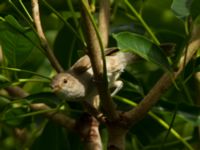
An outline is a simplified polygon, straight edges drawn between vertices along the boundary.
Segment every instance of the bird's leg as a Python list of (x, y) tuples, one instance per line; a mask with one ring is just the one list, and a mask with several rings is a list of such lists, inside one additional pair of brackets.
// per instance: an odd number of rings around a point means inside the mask
[[(118, 81), (115, 81), (110, 89), (113, 91), (112, 92), (111, 95), (112, 97), (117, 94), (117, 92), (119, 92), (123, 86), (123, 82), (120, 80), (116, 80)], [(112, 89), (113, 89), (114, 90), (112, 90)]]

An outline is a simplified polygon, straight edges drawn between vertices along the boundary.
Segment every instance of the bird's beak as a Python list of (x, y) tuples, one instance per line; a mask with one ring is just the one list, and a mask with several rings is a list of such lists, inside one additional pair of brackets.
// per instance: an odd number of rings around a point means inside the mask
[(58, 85), (51, 84), (50, 86), (51, 86), (53, 92), (55, 92), (55, 93), (60, 91), (61, 87)]

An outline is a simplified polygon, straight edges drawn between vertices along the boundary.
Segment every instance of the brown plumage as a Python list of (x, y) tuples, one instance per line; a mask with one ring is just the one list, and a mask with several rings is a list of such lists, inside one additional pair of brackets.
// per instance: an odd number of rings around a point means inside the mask
[[(61, 95), (67, 100), (77, 101), (84, 100), (89, 101), (91, 102), (94, 97), (98, 94), (93, 79), (93, 73), (89, 57), (86, 55), (82, 57), (67, 71), (66, 72), (57, 74), (53, 79), (51, 84), (53, 91), (59, 95)], [(109, 88), (115, 89), (112, 95), (116, 94), (116, 92), (120, 90), (123, 84), (122, 81), (118, 80), (119, 76), (123, 72), (125, 68), (129, 63), (134, 62), (141, 58), (131, 53), (127, 52), (122, 52), (115, 48), (113, 50), (113, 48), (105, 51), (106, 59), (107, 75), (109, 84)]]

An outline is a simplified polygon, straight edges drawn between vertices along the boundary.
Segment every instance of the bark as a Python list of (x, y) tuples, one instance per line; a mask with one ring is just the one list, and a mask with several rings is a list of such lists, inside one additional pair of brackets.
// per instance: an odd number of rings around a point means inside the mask
[(106, 80), (103, 75), (104, 75), (104, 72), (102, 64), (102, 56), (104, 56), (101, 52), (100, 42), (98, 38), (93, 24), (92, 23), (88, 13), (89, 7), (87, 0), (82, 0), (83, 9), (82, 14), (83, 19), (86, 33), (86, 38), (88, 53), (91, 63), (94, 74), (94, 79), (97, 87), (101, 102), (103, 106), (102, 106), (106, 115), (108, 116), (108, 118), (112, 120), (117, 118), (117, 114), (115, 110), (115, 105), (110, 95), (109, 89), (108, 88), (108, 84)]

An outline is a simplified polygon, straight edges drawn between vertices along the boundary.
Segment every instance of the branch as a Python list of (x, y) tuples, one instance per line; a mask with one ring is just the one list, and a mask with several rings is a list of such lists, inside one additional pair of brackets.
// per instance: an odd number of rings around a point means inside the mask
[(99, 122), (92, 116), (86, 113), (84, 113), (79, 119), (77, 122), (77, 126), (76, 128), (80, 135), (82, 139), (84, 145), (84, 149), (87, 150), (102, 150), (102, 143), (99, 131)]
[[(59, 113), (55, 111), (56, 112), (48, 112), (44, 113), (44, 116), (54, 122), (66, 128), (74, 131), (78, 133), (79, 133), (85, 147), (85, 149), (90, 150), (102, 150), (102, 144), (100, 134), (98, 128), (99, 130), (99, 124), (97, 120), (92, 116), (88, 114), (83, 114), (80, 118), (80, 119), (76, 121), (73, 119), (72, 119), (61, 113)], [(32, 104), (30, 105), (31, 109), (40, 111), (43, 110), (47, 110), (51, 108), (42, 103), (38, 103), (36, 104)]]
[(172, 73), (172, 75), (171, 77), (169, 73), (165, 73), (160, 79), (149, 92), (144, 98), (138, 105), (137, 107), (121, 115), (124, 117), (133, 124), (137, 123), (139, 121), (144, 118), (153, 105), (157, 102), (165, 91), (170, 87), (173, 82), (183, 70), (186, 64), (190, 61), (193, 56), (197, 51), (200, 47), (200, 29), (197, 25), (195, 26), (194, 26), (191, 39), (187, 48), (184, 49), (184, 52), (188, 51), (187, 52), (185, 56), (184, 54), (181, 58), (179, 62), (179, 66), (177, 71)]
[[(97, 120), (92, 116), (88, 114), (84, 114), (76, 121), (73, 119), (72, 119), (61, 113), (59, 113), (55, 111), (56, 112), (48, 112), (44, 113), (44, 116), (54, 122), (66, 128), (74, 131), (78, 133), (79, 133), (80, 136), (82, 140), (86, 150), (102, 150), (102, 144), (100, 134), (98, 128), (99, 130), (99, 124)], [(51, 109), (48, 106), (42, 103), (37, 103), (39, 104), (32, 104), (30, 105), (31, 109), (38, 111)]]
[[(70, 118), (65, 115), (61, 113), (55, 112), (48, 112), (44, 113), (44, 116), (55, 122), (60, 125), (62, 125), (62, 126), (72, 130), (75, 128), (75, 120)], [(15, 97), (23, 98), (29, 95), (27, 94), (29, 93), (27, 93), (22, 89), (20, 87), (16, 86), (17, 87), (10, 87), (6, 88), (6, 90), (9, 94), (10, 96)], [(30, 104), (30, 108), (33, 110), (37, 111), (46, 110), (47, 110), (51, 108), (45, 104), (41, 103), (38, 103), (34, 104)]]
[[(43, 113), (43, 116), (54, 122), (59, 125), (68, 129), (74, 131), (79, 134), (85, 146), (85, 149), (90, 150), (102, 150), (102, 144), (100, 134), (98, 128), (99, 130), (99, 124), (97, 120), (92, 116), (86, 113), (81, 116), (77, 121), (63, 114), (58, 112), (55, 110), (56, 111), (52, 111)], [(19, 87), (8, 87), (10, 88), (6, 88), (6, 89), (11, 96), (20, 97), (22, 98), (28, 95), (29, 94), (25, 92)], [(50, 107), (43, 103), (33, 103), (35, 104), (30, 104), (30, 108), (35, 111), (53, 110)], [(27, 136), (25, 132), (27, 130), (23, 129), (20, 129), (16, 128), (15, 131), (16, 136), (18, 137), (21, 142), (26, 141)]]
[(114, 123), (108, 124), (107, 128), (108, 130), (109, 135), (108, 140), (107, 149), (110, 150), (125, 150), (126, 137), (127, 131), (128, 133), (128, 128), (125, 128), (120, 125), (119, 127), (118, 124), (120, 122), (116, 122)]
[[(43, 115), (51, 120), (56, 123), (68, 129), (73, 130), (75, 129), (76, 121), (73, 119), (61, 113), (54, 111), (56, 112), (47, 112), (43, 114)], [(30, 105), (31, 109), (32, 109), (36, 111), (46, 110), (51, 109), (50, 107), (42, 103), (35, 103), (37, 104), (32, 104)]]
[(17, 86), (13, 87), (8, 87), (4, 89), (9, 93), (9, 95), (15, 98), (23, 98), (29, 95), (28, 94), (28, 93), (21, 89), (20, 87)]
[(108, 84), (106, 80), (103, 75), (104, 74), (104, 70), (101, 61), (102, 63), (102, 55), (100, 50), (101, 50), (99, 39), (98, 40), (97, 34), (88, 13), (89, 8), (88, 4), (89, 5), (87, 1), (87, 3), (82, 0), (83, 6), (83, 8), (82, 15), (85, 27), (87, 44), (88, 53), (91, 63), (94, 74), (95, 83), (98, 90), (103, 107), (103, 108), (108, 116), (108, 118), (112, 120), (117, 118), (117, 114), (115, 110), (115, 106), (113, 101), (110, 95), (109, 89), (108, 88)]
[(107, 47), (108, 43), (109, 35), (109, 29), (110, 13), (110, 1), (108, 0), (101, 0), (100, 2), (99, 0), (100, 5), (99, 16), (99, 31), (101, 35), (101, 37), (104, 48)]
[(37, 31), (38, 36), (40, 40), (42, 48), (44, 49), (49, 60), (51, 64), (56, 70), (58, 72), (63, 72), (63, 69), (60, 65), (58, 61), (53, 53), (53, 52), (44, 34), (41, 23), (40, 16), (38, 0), (32, 0), (32, 10), (34, 23)]

